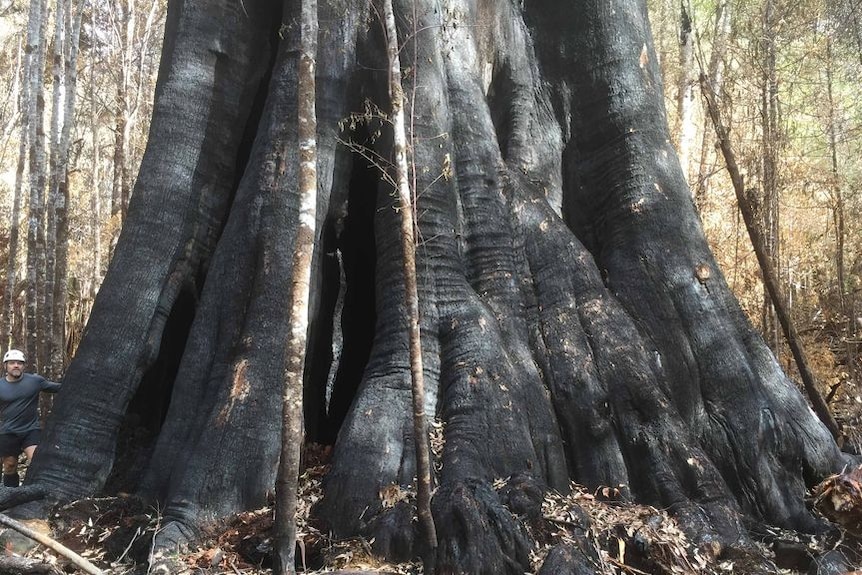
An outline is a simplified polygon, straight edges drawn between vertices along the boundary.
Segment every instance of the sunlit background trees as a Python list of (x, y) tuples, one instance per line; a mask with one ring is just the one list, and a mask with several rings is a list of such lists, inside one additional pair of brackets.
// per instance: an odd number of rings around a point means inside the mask
[(5, 271), (1, 318), (3, 345), (11, 343), (27, 348), (36, 369), (54, 376), (59, 375), (74, 348), (107, 265), (114, 241), (119, 233), (146, 139), (165, 14), (164, 0), (13, 0), (0, 3), (0, 213), (3, 224), (0, 233), (0, 260)]
[(758, 326), (790, 372), (794, 373), (768, 298), (764, 294), (760, 274), (716, 141), (714, 129), (704, 111), (700, 82), (709, 82), (717, 96), (745, 176), (748, 199), (755, 205), (769, 255), (780, 277), (784, 297), (808, 349), (826, 394), (857, 402), (853, 385), (859, 378), (859, 333), (862, 323), (859, 295), (862, 258), (860, 251), (860, 116), (859, 84), (862, 70), (862, 5), (844, 0), (673, 1), (657, 0), (650, 4), (657, 51), (660, 55), (665, 86), (666, 105), (676, 145), (706, 232), (729, 282), (754, 324)]

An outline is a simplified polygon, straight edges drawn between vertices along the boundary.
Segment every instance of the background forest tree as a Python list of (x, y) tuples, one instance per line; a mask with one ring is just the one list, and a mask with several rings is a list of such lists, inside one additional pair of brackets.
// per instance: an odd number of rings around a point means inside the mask
[[(0, 5), (0, 170), (4, 279), (2, 344), (26, 347), (35, 368), (59, 378), (78, 340), (122, 224), (131, 189), (146, 142), (161, 41), (165, 7), (165, 1), (102, 0), (40, 0), (32, 3), (12, 1)], [(28, 137), (31, 101), (40, 118), (37, 139)], [(28, 56), (34, 49), (42, 62), (32, 75)], [(38, 286), (49, 287), (31, 291), (28, 273), (31, 260)], [(36, 321), (27, 324), (27, 311), (32, 311)], [(55, 233), (57, 217), (60, 213), (60, 236)], [(31, 84), (40, 87), (36, 93), (26, 89)], [(36, 234), (28, 238), (32, 220)]]

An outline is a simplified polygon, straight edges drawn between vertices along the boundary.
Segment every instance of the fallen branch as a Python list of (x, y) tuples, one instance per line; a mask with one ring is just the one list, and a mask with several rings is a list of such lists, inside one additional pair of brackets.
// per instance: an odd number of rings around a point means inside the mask
[(93, 575), (102, 575), (102, 571), (84, 558), (51, 538), (45, 535), (31, 529), (4, 514), (0, 514), (0, 524), (12, 529), (52, 550), (68, 559), (76, 566), (84, 571)]

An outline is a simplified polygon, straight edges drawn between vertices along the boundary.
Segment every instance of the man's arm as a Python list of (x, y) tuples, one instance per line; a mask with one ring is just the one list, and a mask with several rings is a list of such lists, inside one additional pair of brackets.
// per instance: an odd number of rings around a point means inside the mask
[(54, 393), (60, 390), (62, 386), (62, 382), (54, 382), (44, 379), (43, 378), (41, 391), (49, 393)]

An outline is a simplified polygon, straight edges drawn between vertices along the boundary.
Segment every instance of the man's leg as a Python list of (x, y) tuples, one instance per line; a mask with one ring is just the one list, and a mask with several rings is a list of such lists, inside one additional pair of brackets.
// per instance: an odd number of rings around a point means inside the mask
[(3, 473), (3, 485), (6, 487), (17, 487), (19, 484), (19, 477), (17, 471), (17, 456), (4, 456), (2, 461)]
[(35, 429), (28, 432), (21, 437), (21, 444), (23, 447), (23, 451), (26, 457), (28, 468), (31, 463), (38, 444), (41, 438), (41, 429)]
[(18, 459), (18, 455), (21, 451), (20, 437), (12, 434), (0, 434), (0, 457), (2, 457), (3, 481), (3, 486), (8, 487), (17, 487), (19, 484), (19, 477), (17, 471)]

